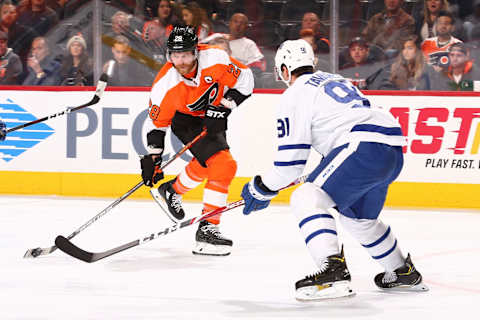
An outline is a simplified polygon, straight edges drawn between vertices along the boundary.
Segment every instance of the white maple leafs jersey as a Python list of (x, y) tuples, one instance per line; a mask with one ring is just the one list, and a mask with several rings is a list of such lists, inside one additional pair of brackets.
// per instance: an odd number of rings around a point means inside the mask
[(266, 186), (272, 190), (278, 190), (287, 185), (301, 175), (312, 148), (325, 157), (332, 149), (351, 142), (373, 142), (382, 143), (394, 146), (402, 146), (406, 145), (406, 139), (402, 134), (400, 126), (396, 119), (389, 112), (377, 107), (371, 106), (369, 100), (351, 83), (340, 75), (318, 71), (313, 74), (303, 74), (283, 93), (279, 103), (276, 107), (277, 125), (277, 141), (278, 147), (274, 162), (274, 168), (261, 177)]

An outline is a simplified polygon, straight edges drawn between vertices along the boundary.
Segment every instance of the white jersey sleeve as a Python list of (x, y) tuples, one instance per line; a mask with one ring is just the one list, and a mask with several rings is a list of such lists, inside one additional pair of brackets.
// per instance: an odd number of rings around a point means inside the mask
[(272, 190), (277, 190), (287, 185), (301, 175), (310, 153), (310, 147), (325, 157), (335, 148), (353, 142), (373, 142), (396, 146), (402, 146), (407, 144), (397, 120), (388, 111), (372, 106), (367, 98), (352, 84), (342, 76), (319, 71), (313, 74), (304, 74), (297, 79), (294, 84), (285, 91), (277, 108), (278, 148), (274, 159), (274, 168), (262, 177), (264, 184)]

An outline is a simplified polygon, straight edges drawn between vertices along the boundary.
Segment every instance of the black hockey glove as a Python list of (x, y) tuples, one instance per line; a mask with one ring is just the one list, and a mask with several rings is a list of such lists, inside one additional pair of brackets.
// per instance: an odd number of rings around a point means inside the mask
[(159, 181), (164, 178), (164, 173), (160, 170), (160, 166), (162, 161), (162, 156), (157, 154), (150, 154), (142, 156), (140, 161), (141, 165), (142, 173), (141, 175), (145, 185), (151, 187)]
[(231, 112), (231, 110), (225, 107), (209, 105), (206, 109), (204, 121), (204, 125), (207, 129), (207, 134), (213, 135), (220, 132), (227, 130), (227, 118)]
[(165, 132), (161, 130), (151, 130), (147, 135), (147, 141), (148, 147), (150, 154), (141, 157), (140, 163), (141, 163), (142, 174), (141, 174), (145, 185), (151, 187), (159, 181), (164, 178), (163, 171), (160, 170), (160, 166), (162, 161), (162, 156), (164, 148), (164, 144)]

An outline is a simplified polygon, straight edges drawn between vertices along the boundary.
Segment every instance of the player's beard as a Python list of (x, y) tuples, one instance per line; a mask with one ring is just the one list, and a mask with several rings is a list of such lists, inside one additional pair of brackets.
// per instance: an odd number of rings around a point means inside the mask
[(196, 59), (189, 63), (178, 64), (174, 66), (177, 71), (183, 76), (187, 74), (192, 72), (195, 68), (197, 63), (197, 60)]

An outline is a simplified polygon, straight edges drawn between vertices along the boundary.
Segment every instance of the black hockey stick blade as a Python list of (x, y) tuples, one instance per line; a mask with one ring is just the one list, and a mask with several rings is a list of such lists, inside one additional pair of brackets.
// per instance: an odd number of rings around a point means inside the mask
[(135, 246), (139, 245), (139, 240), (136, 240), (110, 250), (98, 253), (94, 253), (86, 251), (74, 245), (70, 240), (60, 235), (55, 238), (55, 243), (58, 249), (71, 256), (78, 259), (88, 263), (96, 262), (97, 261)]

